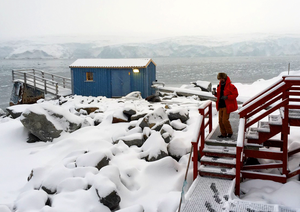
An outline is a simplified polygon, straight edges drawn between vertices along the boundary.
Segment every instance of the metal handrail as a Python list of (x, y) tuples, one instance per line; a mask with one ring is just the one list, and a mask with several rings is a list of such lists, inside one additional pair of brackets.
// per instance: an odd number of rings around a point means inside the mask
[(25, 84), (26, 83), (31, 82), (35, 88), (41, 88), (46, 92), (44, 93), (51, 92), (57, 95), (58, 95), (58, 87), (60, 86), (64, 88), (71, 88), (71, 79), (53, 74), (49, 74), (43, 71), (32, 69), (24, 69), (22, 70), (12, 70), (12, 80), (14, 81), (19, 80), (23, 80)]
[[(238, 196), (240, 192), (239, 182), (240, 184), (240, 172), (242, 168), (243, 155), (245, 138), (245, 133), (247, 129), (252, 125), (273, 112), (278, 109), (284, 108), (283, 121), (282, 127), (285, 132), (289, 131), (285, 128), (288, 128), (288, 109), (293, 108), (300, 109), (300, 105), (291, 105), (291, 102), (296, 102), (300, 103), (300, 98), (290, 98), (290, 96), (295, 96), (300, 97), (300, 76), (283, 76), (282, 79), (252, 98), (244, 104), (242, 109), (239, 112), (240, 116), (240, 120), (238, 136), (236, 151), (236, 188), (235, 192)], [(295, 175), (300, 173), (300, 168), (293, 172), (293, 174), (287, 175), (287, 157), (300, 151), (300, 148), (292, 152), (288, 152), (287, 147), (287, 133), (282, 134), (283, 142), (283, 154), (288, 156), (285, 158), (283, 158), (283, 172), (286, 176), (287, 179)], [(251, 120), (248, 119), (265, 109), (269, 109), (257, 117)], [(268, 107), (273, 106), (270, 108)]]
[[(200, 123), (199, 122), (200, 127), (197, 139), (195, 139), (197, 140), (192, 142), (193, 148), (193, 177), (194, 181), (197, 177), (198, 175), (198, 155), (200, 152), (200, 156), (204, 155), (202, 154), (205, 143), (205, 131), (206, 127), (209, 127), (209, 133), (207, 134), (211, 133), (212, 129), (212, 101), (209, 100), (198, 109), (199, 112), (201, 116)], [(205, 120), (208, 116), (208, 120), (206, 123)], [(200, 148), (199, 145), (199, 139), (200, 141)]]

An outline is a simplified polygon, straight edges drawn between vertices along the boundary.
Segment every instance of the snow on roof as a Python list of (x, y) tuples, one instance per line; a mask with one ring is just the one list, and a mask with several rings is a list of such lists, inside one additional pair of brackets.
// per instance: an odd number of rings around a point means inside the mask
[(156, 65), (150, 58), (139, 58), (131, 59), (125, 58), (127, 59), (78, 59), (68, 67), (73, 68), (89, 68), (87, 67), (94, 68), (145, 68), (152, 62)]

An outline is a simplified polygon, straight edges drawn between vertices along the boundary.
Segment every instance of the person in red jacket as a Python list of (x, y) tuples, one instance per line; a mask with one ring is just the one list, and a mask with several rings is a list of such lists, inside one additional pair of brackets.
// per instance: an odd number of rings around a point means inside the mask
[(213, 95), (217, 97), (216, 108), (219, 112), (219, 124), (221, 133), (222, 134), (217, 137), (222, 138), (231, 138), (231, 137), (233, 133), (231, 125), (229, 119), (230, 113), (238, 109), (237, 101), (236, 99), (238, 95), (238, 91), (236, 87), (232, 84), (230, 79), (227, 75), (226, 73), (218, 73), (217, 78), (219, 80), (219, 84), (217, 87), (217, 91), (213, 90)]

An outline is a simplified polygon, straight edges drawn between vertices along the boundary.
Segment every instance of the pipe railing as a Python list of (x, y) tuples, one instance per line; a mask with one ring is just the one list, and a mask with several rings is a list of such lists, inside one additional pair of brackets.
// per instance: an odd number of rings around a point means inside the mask
[(71, 89), (71, 79), (52, 74), (47, 73), (39, 70), (31, 69), (28, 69), (24, 70), (12, 70), (12, 80), (14, 81), (21, 80), (25, 83), (34, 86), (34, 88), (38, 88), (44, 90), (45, 94), (50, 93), (58, 95), (59, 89), (59, 87), (70, 89)]
[[(300, 76), (283, 76), (282, 79), (260, 93), (252, 98), (244, 104), (242, 109), (239, 111), (240, 119), (238, 137), (236, 151), (236, 187), (235, 192), (238, 196), (240, 192), (240, 186), (241, 170), (243, 165), (245, 140), (245, 133), (250, 126), (251, 126), (275, 111), (275, 110), (283, 108), (282, 121), (282, 138), (283, 142), (282, 153), (282, 171), (286, 178), (287, 179), (297, 174), (300, 174), (300, 168), (292, 172), (292, 174), (288, 174), (287, 164), (288, 160), (288, 157), (299, 152), (300, 152), (300, 147), (292, 151), (288, 152), (289, 113), (289, 109), (300, 109)], [(260, 112), (261, 114), (256, 117), (253, 117)], [(264, 113), (260, 111), (265, 110)]]
[[(200, 127), (197, 139), (196, 141), (192, 142), (193, 148), (193, 177), (194, 181), (197, 177), (198, 175), (198, 163), (199, 153), (201, 157), (202, 156), (203, 150), (205, 143), (205, 138), (206, 138), (205, 134), (205, 130), (208, 126), (209, 127), (208, 132), (208, 134), (211, 133), (212, 129), (212, 101), (209, 100), (201, 106), (198, 110), (201, 116), (200, 122), (199, 125)], [(200, 139), (200, 143), (199, 142)]]

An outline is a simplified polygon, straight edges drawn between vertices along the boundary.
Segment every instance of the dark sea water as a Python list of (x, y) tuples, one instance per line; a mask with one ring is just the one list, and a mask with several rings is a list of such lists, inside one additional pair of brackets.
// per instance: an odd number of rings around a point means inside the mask
[[(203, 58), (153, 58), (153, 60), (156, 64), (157, 76), (157, 80), (164, 82), (168, 86), (179, 86), (183, 84), (189, 84), (190, 82), (200, 80), (209, 81), (215, 84), (217, 83), (216, 76), (218, 72), (226, 72), (230, 77), (233, 82), (252, 83), (259, 79), (268, 79), (277, 76), (282, 72), (288, 70), (288, 65), (290, 62), (290, 70), (300, 70), (300, 57), (293, 56), (291, 57), (233, 57)], [(12, 90), (12, 69), (22, 69), (31, 68), (41, 70), (66, 77), (70, 77), (70, 72), (69, 65), (73, 63), (76, 59), (39, 59), (35, 60), (31, 59), (25, 60), (8, 60), (0, 59), (0, 108), (5, 109), (9, 104), (10, 95)]]

